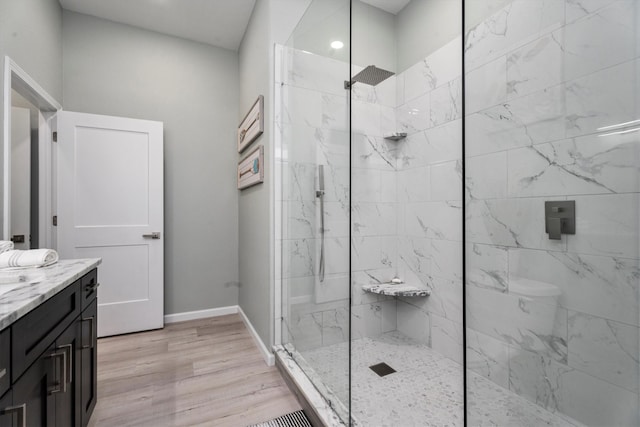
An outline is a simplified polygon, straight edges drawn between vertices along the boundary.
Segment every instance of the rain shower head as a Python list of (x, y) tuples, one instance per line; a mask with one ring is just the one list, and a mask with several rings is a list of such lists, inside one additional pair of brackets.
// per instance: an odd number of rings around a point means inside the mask
[(389, 71), (379, 68), (374, 65), (369, 65), (357, 74), (353, 76), (351, 81), (344, 81), (344, 89), (349, 89), (353, 83), (358, 82), (373, 86), (375, 86), (395, 74), (394, 72)]

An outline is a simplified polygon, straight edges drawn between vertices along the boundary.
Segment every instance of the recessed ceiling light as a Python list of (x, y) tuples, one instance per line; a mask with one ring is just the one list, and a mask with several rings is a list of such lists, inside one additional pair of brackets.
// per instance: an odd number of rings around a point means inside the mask
[(340, 49), (344, 47), (344, 43), (338, 40), (331, 42), (330, 46), (334, 49)]

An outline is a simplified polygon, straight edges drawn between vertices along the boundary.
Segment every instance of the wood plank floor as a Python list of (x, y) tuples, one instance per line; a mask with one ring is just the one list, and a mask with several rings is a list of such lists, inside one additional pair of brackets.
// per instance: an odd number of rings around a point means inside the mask
[(171, 324), (162, 330), (98, 339), (98, 401), (89, 426), (218, 426), (241, 427), (268, 420), (299, 409), (299, 404), (284, 382), (276, 367), (267, 366), (238, 314)]

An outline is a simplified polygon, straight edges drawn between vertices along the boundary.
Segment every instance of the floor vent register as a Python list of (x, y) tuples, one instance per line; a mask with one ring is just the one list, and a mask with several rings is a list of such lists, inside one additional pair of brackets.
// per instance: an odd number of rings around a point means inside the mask
[(310, 422), (302, 410), (299, 410), (271, 420), (266, 422), (253, 425), (248, 427), (312, 427)]

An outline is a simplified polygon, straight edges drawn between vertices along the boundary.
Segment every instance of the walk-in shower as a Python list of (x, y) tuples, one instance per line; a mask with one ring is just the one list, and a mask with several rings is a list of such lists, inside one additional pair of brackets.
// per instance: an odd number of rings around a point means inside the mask
[[(640, 254), (640, 72), (640, 4), (632, 0), (409, 0), (398, 2), (367, 0), (313, 0), (286, 46), (276, 46), (276, 134), (279, 174), (277, 248), (282, 262), (276, 266), (282, 306), (282, 350), (321, 394), (326, 406), (346, 424), (366, 426), (492, 425), (503, 426), (639, 426)], [(330, 47), (335, 39), (344, 42), (342, 50)]]

